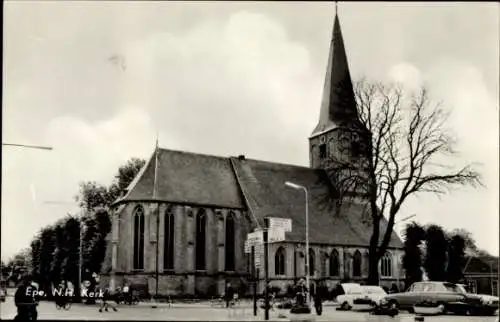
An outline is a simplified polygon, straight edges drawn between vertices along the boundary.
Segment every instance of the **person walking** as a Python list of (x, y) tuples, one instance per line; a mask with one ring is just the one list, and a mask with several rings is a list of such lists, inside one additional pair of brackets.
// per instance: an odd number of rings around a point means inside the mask
[(317, 315), (320, 316), (322, 315), (323, 306), (322, 305), (324, 294), (323, 296), (324, 288), (324, 287), (321, 282), (320, 284), (315, 287), (314, 298), (314, 304)]
[(21, 283), (16, 291), (14, 299), (17, 310), (17, 314), (14, 320), (25, 321), (36, 321), (38, 313), (36, 308), (37, 304), (35, 298), (35, 294), (36, 288), (32, 284), (33, 280), (30, 275), (26, 275), (23, 279)]
[(129, 285), (126, 283), (125, 283), (122, 289), (122, 291), (124, 302), (130, 305), (132, 304), (132, 299)]
[(226, 285), (225, 294), (226, 308), (230, 308), (229, 307), (233, 300), (234, 296), (234, 290), (232, 287), (230, 282), (229, 281)]
[(99, 312), (102, 313), (103, 309), (107, 312), (108, 312), (108, 308), (112, 308), (114, 310), (113, 311), (117, 312), (117, 308), (116, 307), (111, 301), (112, 300), (111, 297), (112, 296), (111, 291), (109, 288), (104, 288), (103, 291), (103, 295), (101, 299), (101, 305), (99, 309)]

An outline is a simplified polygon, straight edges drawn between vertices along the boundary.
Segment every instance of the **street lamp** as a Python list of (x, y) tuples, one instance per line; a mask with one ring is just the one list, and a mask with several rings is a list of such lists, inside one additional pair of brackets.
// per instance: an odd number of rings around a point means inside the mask
[(308, 207), (309, 209), (308, 202), (308, 191), (306, 187), (287, 181), (286, 183), (285, 181), (285, 186), (289, 187), (296, 190), (303, 190), (305, 195), (305, 209), (306, 231), (306, 281), (307, 289), (306, 287), (307, 293), (307, 302), (308, 308), (310, 305), (310, 287), (309, 264), (309, 234), (308, 211)]
[(26, 148), (39, 149), (46, 150), (50, 150), (54, 149), (52, 147), (42, 146), (26, 145), (20, 144), (6, 143), (2, 143), (3, 146), (13, 146)]

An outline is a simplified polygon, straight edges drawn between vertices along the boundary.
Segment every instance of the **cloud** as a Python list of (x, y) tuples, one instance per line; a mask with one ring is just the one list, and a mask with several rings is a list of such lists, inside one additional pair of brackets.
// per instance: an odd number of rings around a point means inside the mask
[[(318, 114), (319, 101), (311, 104), (311, 97), (318, 101), (321, 87), (310, 67), (309, 54), (305, 47), (290, 40), (283, 28), (265, 15), (249, 12), (237, 12), (223, 22), (207, 21), (182, 33), (157, 32), (143, 38), (124, 43), (120, 52), (102, 54), (102, 62), (89, 62), (95, 68), (93, 78), (100, 83), (93, 95), (80, 90), (78, 106), (100, 104), (103, 113), (101, 117), (86, 117), (83, 109), (56, 114), (38, 137), (54, 147), (54, 151), (20, 162), (11, 158), (5, 163), (14, 173), (25, 167), (24, 178), (4, 176), (4, 183), (27, 184), (28, 189), (9, 190), (9, 202), (1, 207), (8, 213), (17, 208), (22, 211), (22, 218), (36, 218), (26, 227), (14, 215), (2, 216), (9, 219), (2, 227), (3, 232), (8, 226), (10, 232), (2, 235), (2, 240), (16, 240), (15, 244), (2, 243), (5, 253), (12, 253), (20, 244), (27, 245), (32, 236), (40, 227), (53, 222), (75, 208), (70, 205), (38, 206), (36, 214), (31, 207), (18, 207), (29, 195), (31, 182), (44, 190), (37, 193), (37, 200), (71, 202), (81, 180), (94, 180), (105, 184), (110, 182), (118, 167), (131, 157), (147, 158), (153, 151), (157, 130), (161, 147), (223, 155), (246, 154), (250, 157), (286, 162), (307, 164), (307, 137), (316, 119), (310, 114)], [(71, 89), (86, 88), (89, 81), (86, 64), (72, 66), (72, 73), (64, 72), (64, 61), (59, 63), (57, 83)], [(119, 75), (105, 67), (106, 59), (116, 54), (127, 61), (127, 68)], [(54, 95), (59, 89), (57, 84), (45, 84), (45, 90)], [(103, 106), (96, 96), (112, 106)], [(311, 125), (303, 126), (304, 117)], [(67, 95), (60, 99), (65, 102)]]
[(396, 83), (406, 86), (404, 87), (413, 91), (418, 90), (423, 84), (422, 74), (419, 69), (415, 66), (409, 63), (403, 63), (405, 62), (394, 65), (390, 68), (389, 73), (389, 78)]
[[(26, 150), (4, 149), (2, 163), (2, 257), (7, 256), (27, 245), (37, 230), (76, 209), (72, 206), (42, 204), (43, 200), (71, 201), (81, 180), (95, 180), (106, 184), (111, 180), (118, 166), (131, 157), (148, 157), (153, 151), (157, 130), (161, 147), (227, 156), (243, 154), (253, 158), (308, 166), (308, 137), (317, 121), (332, 22), (331, 14), (326, 15), (324, 7), (306, 7), (316, 10), (303, 25), (296, 22), (303, 17), (303, 8), (295, 7), (296, 14), (277, 22), (283, 14), (267, 15), (264, 4), (259, 9), (234, 12), (233, 5), (223, 12), (217, 7), (210, 7), (213, 14), (198, 16), (182, 4), (173, 15), (172, 8), (153, 5), (128, 7), (121, 3), (115, 7), (82, 7), (75, 11), (73, 6), (39, 6), (34, 10), (11, 9), (7, 26), (6, 64), (4, 100), (4, 136), (11, 141), (52, 145), (53, 152)], [(459, 135), (463, 161), (478, 161), (484, 163), (485, 176), (498, 179), (498, 123), (498, 108), (483, 81), (488, 54), (473, 62), (473, 53), (489, 51), (483, 47), (470, 47), (466, 59), (454, 59), (459, 51), (432, 41), (425, 46), (428, 36), (415, 37), (415, 24), (408, 23), (405, 28), (395, 28), (410, 11), (394, 11), (391, 20), (395, 27), (368, 35), (359, 31), (377, 25), (380, 19), (376, 9), (361, 17), (359, 9), (348, 10), (347, 4), (342, 20), (351, 69), (369, 77), (389, 76), (411, 86), (425, 81), (436, 99), (442, 99), (454, 110), (453, 127)], [(427, 196), (409, 202), (401, 218), (416, 212), (423, 222), (435, 221), (453, 227), (469, 227), (481, 244), (498, 254), (498, 183), (489, 178), (489, 189), (481, 191), (466, 190), (439, 201)], [(457, 40), (450, 36), (450, 29), (464, 25), (462, 19), (454, 18), (440, 35), (460, 50), (464, 46), (462, 29)], [(122, 70), (108, 60), (112, 56), (122, 57), (127, 69)], [(30, 184), (36, 186), (37, 211), (31, 201)], [(63, 26), (55, 17), (68, 16)], [(324, 36), (317, 36), (317, 30), (326, 30)], [(45, 39), (41, 41), (32, 40), (33, 36)]]

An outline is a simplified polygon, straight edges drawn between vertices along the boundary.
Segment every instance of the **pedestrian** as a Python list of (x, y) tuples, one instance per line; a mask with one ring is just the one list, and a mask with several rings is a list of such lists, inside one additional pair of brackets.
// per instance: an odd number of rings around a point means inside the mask
[(316, 285), (314, 296), (314, 303), (317, 315), (320, 316), (322, 315), (322, 309), (323, 311), (322, 303), (324, 295), (323, 292), (324, 292), (324, 288), (321, 282), (317, 287)]
[(232, 287), (230, 282), (227, 282), (225, 290), (225, 294), (226, 308), (230, 308), (229, 307), (232, 302), (234, 295), (234, 290)]
[(113, 311), (117, 312), (117, 309), (115, 305), (111, 303), (111, 290), (108, 288), (104, 288), (103, 290), (103, 294), (101, 300), (101, 305), (99, 309), (99, 312), (102, 313), (103, 308), (107, 313), (110, 306), (113, 310)]
[(32, 284), (33, 280), (30, 275), (26, 275), (23, 279), (21, 283), (16, 291), (15, 296), (15, 304), (17, 308), (17, 314), (14, 320), (27, 321), (37, 321), (37, 312), (36, 308), (37, 304), (35, 299), (35, 295), (36, 288)]
[(128, 284), (126, 283), (125, 283), (122, 290), (123, 298), (124, 298), (124, 302), (130, 305), (132, 301), (130, 292), (130, 288)]

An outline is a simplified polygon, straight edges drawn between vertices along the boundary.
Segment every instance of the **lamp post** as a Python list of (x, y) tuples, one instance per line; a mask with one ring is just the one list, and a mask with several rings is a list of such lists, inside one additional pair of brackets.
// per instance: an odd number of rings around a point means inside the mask
[(51, 150), (54, 148), (45, 146), (26, 145), (22, 144), (6, 143), (2, 143), (2, 146), (12, 146), (25, 148), (38, 149), (47, 150)]
[(308, 308), (310, 305), (310, 290), (309, 261), (309, 236), (308, 207), (309, 209), (308, 202), (309, 204), (308, 197), (308, 191), (306, 187), (287, 181), (286, 183), (285, 181), (285, 186), (298, 190), (303, 190), (305, 195), (305, 209), (306, 231), (306, 283), (307, 297), (306, 296)]

